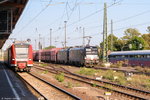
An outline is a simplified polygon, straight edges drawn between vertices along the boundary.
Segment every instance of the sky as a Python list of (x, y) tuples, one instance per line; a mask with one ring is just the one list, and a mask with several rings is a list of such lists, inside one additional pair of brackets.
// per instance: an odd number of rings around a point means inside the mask
[[(57, 47), (63, 47), (64, 40), (65, 36), (65, 31), (64, 27), (65, 25), (64, 21), (67, 21), (66, 26), (66, 30), (67, 46), (81, 46), (83, 43), (83, 29), (84, 27), (85, 36), (89, 36), (93, 37), (90, 40), (90, 45), (94, 46), (99, 45), (102, 40), (103, 34), (102, 36), (103, 28), (103, 20), (104, 12), (103, 7), (104, 9), (104, 3), (107, 3), (107, 13), (108, 31), (108, 35), (110, 34), (110, 30), (111, 26), (110, 22), (113, 21), (113, 34), (119, 38), (123, 36), (124, 35), (124, 31), (129, 28), (134, 28), (138, 29), (141, 34), (146, 34), (147, 32), (147, 27), (150, 26), (150, 5), (150, 0), (29, 0), (26, 6), (15, 27), (9, 38), (16, 38), (16, 40), (20, 41), (24, 41), (28, 39), (31, 39), (31, 43), (33, 46), (33, 50), (38, 49), (39, 35), (40, 33), (40, 42), (42, 43), (43, 47), (46, 47), (50, 45), (50, 29), (52, 29), (52, 45), (56, 46)], [(8, 39), (5, 43), (3, 47), (3, 49), (5, 49), (12, 43), (12, 39)], [(85, 44), (87, 44), (89, 40), (85, 39)]]

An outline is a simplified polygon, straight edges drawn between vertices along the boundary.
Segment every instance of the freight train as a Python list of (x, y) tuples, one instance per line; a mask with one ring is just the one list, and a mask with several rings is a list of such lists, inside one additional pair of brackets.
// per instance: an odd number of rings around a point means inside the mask
[(98, 64), (99, 62), (98, 50), (96, 46), (88, 46), (84, 47), (79, 47), (65, 48), (67, 49), (61, 48), (55, 48), (47, 50), (44, 50), (36, 51), (33, 53), (33, 57), (35, 61), (42, 60), (40, 61), (47, 62), (52, 62), (56, 63), (67, 64), (81, 66), (92, 66)]
[(112, 63), (117, 63), (119, 61), (123, 61), (126, 65), (135, 66), (150, 66), (150, 50), (138, 50), (136, 51), (121, 51), (111, 52), (109, 56), (107, 57), (109, 57), (109, 61)]
[(33, 65), (33, 56), (32, 45), (28, 44), (30, 43), (20, 42), (16, 42), (18, 43), (14, 43), (9, 47), (8, 48), (4, 53), (4, 62), (10, 66), (10, 67), (16, 71), (30, 71), (30, 70)]

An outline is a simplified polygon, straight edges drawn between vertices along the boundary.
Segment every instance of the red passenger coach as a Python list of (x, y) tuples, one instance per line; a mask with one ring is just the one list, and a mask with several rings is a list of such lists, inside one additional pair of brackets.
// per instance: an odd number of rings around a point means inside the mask
[(5, 58), (5, 63), (6, 63), (11, 66), (11, 68), (15, 70), (16, 71), (30, 71), (30, 70), (33, 65), (33, 58), (32, 45), (31, 45), (27, 43), (16, 43), (12, 44), (5, 52), (5, 55), (4, 60)]

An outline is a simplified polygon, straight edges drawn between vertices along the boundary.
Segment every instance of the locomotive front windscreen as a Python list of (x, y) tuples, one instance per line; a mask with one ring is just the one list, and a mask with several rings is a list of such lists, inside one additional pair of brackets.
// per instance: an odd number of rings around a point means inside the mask
[(27, 45), (15, 45), (16, 57), (18, 59), (27, 59), (28, 57), (28, 50), (29, 46)]
[(86, 55), (97, 55), (98, 54), (98, 50), (95, 46), (95, 48), (86, 48)]

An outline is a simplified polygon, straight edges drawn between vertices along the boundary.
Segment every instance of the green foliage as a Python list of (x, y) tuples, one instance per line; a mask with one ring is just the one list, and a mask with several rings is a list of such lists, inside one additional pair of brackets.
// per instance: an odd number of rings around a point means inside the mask
[(94, 83), (93, 82), (92, 87), (96, 87), (97, 85), (98, 84)]
[(115, 68), (121, 68), (123, 66), (124, 62), (122, 61), (117, 61), (116, 65), (115, 63)]
[(114, 43), (114, 49), (115, 47), (114, 51), (121, 51), (121, 50), (125, 43), (125, 41), (121, 39), (119, 39), (115, 42)]
[(126, 78), (121, 76), (115, 81), (119, 84), (122, 85), (126, 85), (127, 83), (126, 79), (124, 79)]
[(48, 73), (48, 70), (46, 70), (41, 73), (46, 74)]
[(81, 85), (78, 83), (75, 84), (76, 87), (80, 87)]
[[(114, 45), (117, 41), (118, 39), (119, 38), (114, 35), (110, 34), (108, 37), (108, 50), (111, 50), (111, 37), (113, 40), (113, 50), (114, 52), (117, 48), (116, 49)], [(103, 46), (103, 42), (101, 42), (100, 45), (101, 49)]]
[(150, 26), (147, 27), (147, 32), (150, 33)]
[(145, 89), (150, 90), (150, 80), (149, 76), (143, 75), (135, 75), (132, 77), (131, 84), (143, 87)]
[(114, 80), (114, 77), (113, 72), (114, 74), (113, 70), (107, 70), (103, 77), (106, 79), (113, 80)]
[[(142, 37), (146, 42), (146, 44), (144, 48), (145, 49), (150, 49), (150, 34), (143, 34)], [(149, 31), (150, 33), (150, 30)]]
[(124, 33), (125, 37), (124, 35), (123, 39), (130, 39), (136, 36), (142, 35), (141, 34), (137, 29), (133, 28), (129, 28), (125, 30)]
[(55, 77), (55, 79), (59, 81), (59, 82), (63, 82), (64, 80), (64, 73), (59, 73), (61, 74), (57, 74)]
[(140, 72), (149, 73), (150, 73), (150, 68), (145, 68), (147, 67), (142, 68), (141, 66), (136, 66), (135, 69)]
[[(114, 72), (113, 70), (109, 70), (105, 72), (107, 73), (104, 74), (104, 78), (110, 80), (114, 82), (117, 82), (117, 84), (124, 85), (127, 83), (127, 82), (123, 73), (121, 72)], [(117, 77), (116, 79), (114, 78)]]
[(49, 64), (43, 63), (40, 65), (44, 67), (48, 65)]
[(121, 68), (123, 66), (124, 62), (122, 61), (117, 61), (117, 63), (113, 64), (112, 63), (110, 67), (115, 68)]
[(85, 75), (93, 75), (97, 72), (99, 72), (97, 70), (89, 68), (81, 68), (79, 72), (77, 72), (77, 73)]
[(127, 48), (130, 50), (143, 50), (146, 44), (144, 39), (141, 37), (133, 36), (135, 37), (133, 37), (129, 40), (128, 40), (127, 44), (130, 45), (131, 43), (131, 48)]
[[(129, 28), (124, 31), (124, 36), (120, 38), (117, 37), (113, 35), (112, 38), (113, 36), (113, 51), (119, 51), (124, 50), (122, 51), (133, 50), (137, 50), (150, 49), (150, 34), (144, 34), (143, 34), (141, 38), (140, 36), (141, 34), (137, 29), (133, 28)], [(108, 50), (111, 50), (111, 33), (108, 37)], [(147, 29), (148, 32), (150, 33), (150, 26), (148, 26)], [(101, 42), (100, 45), (101, 48), (103, 48), (103, 42)], [(129, 48), (129, 45), (133, 47)], [(102, 52), (101, 55), (99, 56), (102, 56)]]
[(43, 49), (49, 49), (56, 48), (56, 46), (49, 46), (47, 47)]
[(68, 88), (72, 88), (73, 86), (73, 84), (69, 82), (68, 81), (66, 87)]

